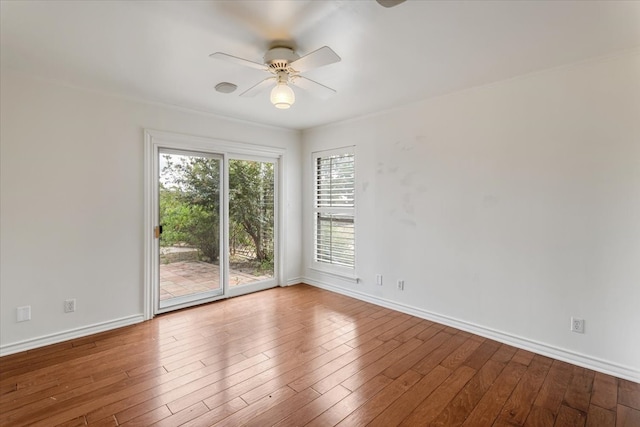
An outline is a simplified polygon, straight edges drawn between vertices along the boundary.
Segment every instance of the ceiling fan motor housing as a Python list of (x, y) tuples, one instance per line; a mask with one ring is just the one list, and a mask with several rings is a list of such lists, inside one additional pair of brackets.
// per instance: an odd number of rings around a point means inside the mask
[(265, 54), (264, 59), (265, 62), (273, 72), (284, 71), (289, 71), (289, 65), (295, 60), (299, 59), (299, 55), (295, 54), (291, 48), (283, 47), (276, 47), (271, 49)]

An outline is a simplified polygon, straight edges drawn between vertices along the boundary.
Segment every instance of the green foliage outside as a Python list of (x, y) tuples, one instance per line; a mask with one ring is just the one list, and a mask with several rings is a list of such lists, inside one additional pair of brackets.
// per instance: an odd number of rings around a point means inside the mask
[[(248, 161), (232, 160), (229, 165), (229, 195), (230, 201), (229, 206), (230, 228), (240, 226), (237, 230), (244, 231), (251, 239), (256, 252), (256, 259), (262, 263), (266, 261), (273, 262), (273, 230), (274, 214), (273, 203), (274, 177), (273, 164)], [(242, 232), (237, 238), (242, 239)]]
[(182, 244), (199, 248), (203, 256), (203, 261), (216, 261), (219, 257), (219, 220), (218, 215), (200, 205), (192, 204), (184, 200), (179, 191), (171, 190), (160, 187), (160, 217), (163, 224), (163, 232), (161, 240), (161, 246), (171, 246)]
[[(211, 158), (170, 155), (164, 155), (159, 195), (160, 199), (160, 221), (163, 226), (161, 246), (181, 245), (199, 248), (204, 261), (214, 262), (219, 259), (220, 160)], [(252, 161), (230, 160), (229, 167), (229, 234), (231, 255), (243, 255), (252, 259), (258, 271), (273, 272), (274, 174), (273, 164)]]

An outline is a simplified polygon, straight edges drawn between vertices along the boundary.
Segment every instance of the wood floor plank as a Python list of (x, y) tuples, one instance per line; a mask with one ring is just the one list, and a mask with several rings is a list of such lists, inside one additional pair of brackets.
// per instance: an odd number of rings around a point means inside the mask
[(432, 352), (415, 364), (412, 369), (425, 376), (429, 372), (467, 340), (467, 338), (457, 335), (453, 335), (442, 344), (439, 346)]
[(421, 332), (415, 337), (423, 341), (427, 341), (428, 340), (444, 329), (444, 326), (440, 324), (434, 323), (433, 324)]
[(394, 365), (396, 362), (412, 352), (423, 342), (416, 339), (412, 339), (402, 344), (379, 359), (360, 370), (354, 375), (350, 377), (341, 383), (344, 387), (352, 391), (357, 389), (369, 380), (382, 372), (390, 366)]
[(478, 340), (468, 339), (459, 347), (440, 362), (440, 365), (450, 370), (454, 370), (469, 358), (483, 343), (482, 341)]
[(247, 404), (241, 398), (237, 397), (232, 399), (217, 407), (181, 425), (184, 427), (193, 427), (210, 426), (226, 418), (247, 406)]
[[(248, 357), (254, 356), (258, 354), (266, 354), (269, 358), (278, 354), (282, 354), (294, 348), (299, 344), (300, 340), (303, 340), (308, 337), (308, 331), (306, 328), (283, 337), (278, 337), (261, 345), (253, 346), (242, 353)], [(333, 327), (330, 323), (323, 325), (317, 325), (319, 328), (314, 327), (315, 330), (320, 330), (322, 334), (330, 332)]]
[(145, 427), (155, 423), (156, 422), (172, 415), (171, 411), (169, 410), (167, 406), (162, 406), (157, 408), (139, 416), (127, 422), (123, 423), (119, 423), (119, 425), (129, 427)]
[(414, 410), (439, 386), (449, 377), (451, 371), (441, 366), (436, 366), (433, 370), (390, 405), (373, 420), (369, 424), (370, 427), (389, 427), (396, 426), (410, 413)]
[(549, 410), (551, 414), (555, 417), (563, 400), (566, 391), (572, 376), (572, 366), (561, 361), (555, 360), (552, 364), (536, 398), (534, 405)]
[(162, 390), (169, 389), (185, 384), (199, 377), (203, 372), (199, 370), (205, 368), (200, 362), (193, 362), (193, 363), (178, 370), (168, 373), (163, 370), (155, 370), (137, 376), (130, 381), (127, 381), (127, 387), (121, 390), (115, 391), (110, 395), (108, 400), (103, 400), (101, 405), (96, 408), (90, 409), (86, 413), (87, 418), (89, 423), (97, 421), (151, 399), (162, 393)]
[(118, 427), (118, 423), (115, 417), (115, 414), (97, 421), (87, 424), (93, 427)]
[[(383, 373), (390, 378), (394, 379), (398, 377), (408, 370), (415, 366), (418, 362), (424, 359), (450, 339), (452, 337), (450, 334), (433, 329), (437, 333), (419, 346), (416, 350), (399, 360), (393, 365), (388, 367)], [(435, 356), (433, 362), (434, 368), (437, 364), (436, 361), (439, 357)]]
[(322, 347), (327, 350), (330, 350), (341, 345), (345, 344), (350, 341), (354, 338), (358, 336), (362, 328), (366, 326), (370, 323), (374, 322), (377, 320), (370, 317), (363, 318), (358, 318), (353, 320), (350, 324), (343, 326), (340, 330), (341, 334), (331, 340), (326, 342), (322, 344)]
[(552, 427), (555, 423), (556, 415), (552, 411), (547, 408), (539, 406), (534, 405), (531, 409), (524, 425), (524, 427)]
[(416, 372), (410, 370), (385, 387), (368, 401), (353, 412), (339, 423), (338, 426), (348, 427), (353, 426), (362, 426), (366, 425), (371, 421), (406, 391), (409, 389), (423, 377)]
[(289, 426), (301, 426), (305, 425), (318, 416), (348, 396), (351, 392), (342, 386), (338, 385), (321, 396), (298, 409), (293, 412), (274, 426), (280, 427)]
[(301, 372), (303, 375), (288, 384), (290, 387), (297, 391), (301, 391), (307, 388), (353, 362), (384, 344), (383, 342), (376, 339), (373, 339), (356, 349), (353, 349), (333, 360), (332, 361), (309, 372)]
[(591, 395), (593, 382), (595, 373), (584, 368), (575, 366), (573, 369), (573, 376), (565, 394), (563, 404), (584, 413), (588, 411)]
[(345, 345), (343, 345), (312, 359), (307, 361), (302, 365), (296, 366), (286, 371), (280, 369), (279, 375), (268, 381), (263, 381), (241, 396), (243, 400), (250, 404), (279, 388), (289, 384), (298, 379), (303, 375), (329, 363), (352, 349)]
[(433, 324), (432, 322), (426, 320), (418, 319), (419, 321), (408, 329), (400, 333), (393, 338), (400, 342), (405, 342), (421, 333)]
[(527, 370), (505, 404), (499, 418), (508, 423), (519, 425), (523, 425), (534, 403), (540, 389), (552, 364), (552, 360), (542, 356), (536, 355), (532, 360)]
[(500, 362), (507, 363), (511, 361), (518, 349), (514, 347), (510, 346), (506, 344), (502, 344), (498, 349), (491, 357), (491, 359)]
[[(618, 379), (609, 375), (601, 373), (595, 373), (590, 403), (604, 409), (615, 411), (618, 398)], [(623, 396), (621, 403), (626, 399)]]
[(476, 426), (492, 425), (495, 420), (498, 416), (501, 409), (524, 374), (527, 368), (524, 365), (511, 361), (504, 369), (489, 389), (483, 396), (462, 425), (470, 427)]
[[(191, 388), (191, 384), (184, 390), (177, 392), (166, 393), (166, 401), (172, 412), (177, 412), (201, 400), (209, 407), (218, 406), (217, 397), (226, 390), (235, 387), (233, 393), (244, 394), (256, 384), (268, 381), (278, 374), (281, 369), (285, 371), (292, 369), (305, 363), (307, 355), (298, 353), (294, 349), (278, 358), (270, 359), (242, 370), (232, 375), (226, 375), (216, 379), (217, 381), (198, 384), (197, 388)], [(318, 348), (309, 356), (313, 359), (322, 349)]]
[(172, 414), (150, 425), (157, 427), (170, 427), (179, 426), (184, 424), (204, 414), (209, 411), (209, 410), (203, 402), (199, 402), (183, 410)]
[(249, 427), (254, 427), (271, 426), (286, 418), (288, 414), (299, 409), (317, 398), (321, 395), (314, 390), (309, 388), (298, 393), (276, 405), (273, 406), (259, 415), (251, 418), (248, 422), (242, 425)]
[(616, 427), (635, 427), (640, 426), (640, 411), (620, 404), (617, 407), (616, 423)]
[(356, 337), (346, 343), (349, 346), (356, 347), (369, 340), (375, 338), (398, 325), (403, 323), (407, 320), (406, 316), (399, 316), (390, 314), (383, 317), (378, 318), (376, 322), (371, 322), (368, 326), (370, 330), (367, 332), (358, 334)]
[(285, 386), (270, 395), (251, 405), (246, 406), (230, 415), (217, 423), (213, 426), (236, 426), (243, 425), (253, 418), (260, 415), (272, 407), (296, 395), (297, 393), (289, 387)]
[[(149, 410), (165, 405), (180, 397), (197, 391), (210, 384), (228, 376), (232, 376), (258, 365), (264, 367), (264, 363), (270, 360), (262, 354), (255, 357), (243, 360), (232, 365), (225, 366), (225, 369), (207, 367), (197, 368), (201, 364), (194, 362), (195, 369), (191, 370), (187, 373), (180, 375), (180, 371), (174, 371), (166, 375), (172, 379), (160, 385), (153, 386), (149, 389), (145, 389), (146, 393), (131, 393), (138, 390), (125, 389), (119, 394), (110, 396), (111, 402), (88, 414), (89, 418), (103, 418), (106, 411), (116, 413), (120, 421), (125, 421), (138, 416)], [(142, 388), (154, 383), (151, 379), (139, 386)], [(184, 370), (190, 368), (185, 366)]]
[[(23, 373), (7, 378), (16, 383), (16, 390), (20, 393), (24, 389), (37, 388), (44, 384), (58, 381), (59, 378), (64, 377), (66, 384), (61, 390), (67, 390), (73, 381), (80, 381), (87, 378), (94, 378), (100, 374), (90, 367), (97, 365), (103, 365), (108, 366), (108, 369), (114, 371), (123, 370), (122, 366), (127, 363), (131, 363), (132, 359), (122, 361), (113, 359), (117, 352), (115, 349), (94, 354), (87, 354), (73, 347), (71, 351), (79, 351), (83, 353), (82, 357), (76, 354), (68, 359), (60, 358), (64, 362), (53, 361), (54, 366), (34, 366), (30, 374)], [(138, 349), (144, 345), (132, 346), (128, 344), (124, 348), (125, 353), (134, 348), (140, 356)], [(4, 395), (1, 400), (11, 397)], [(140, 358), (144, 357), (144, 351)], [(62, 365), (67, 369), (61, 369)], [(23, 392), (29, 392), (25, 389)]]
[(333, 426), (337, 424), (362, 405), (386, 386), (393, 381), (383, 375), (379, 375), (368, 382), (357, 390), (353, 392), (324, 412), (307, 424), (308, 427)]
[(431, 424), (433, 426), (461, 426), (468, 416), (491, 386), (504, 368), (505, 364), (489, 360), (480, 369), (435, 419)]
[[(0, 413), (10, 409), (14, 409), (20, 406), (24, 406), (41, 399), (43, 394), (53, 395), (58, 393), (60, 389), (60, 381), (57, 379), (46, 382), (37, 383), (32, 386), (28, 386), (20, 388), (16, 385), (11, 391), (7, 391), (0, 400)], [(78, 387), (94, 381), (90, 376), (78, 380), (72, 383), (72, 387), (76, 386)]]
[[(277, 377), (280, 370), (277, 366), (272, 369), (261, 372), (248, 378), (241, 382), (233, 381), (235, 382), (224, 381), (216, 387), (216, 393), (203, 400), (205, 404), (212, 409), (222, 404), (231, 398), (237, 396), (241, 396), (249, 392), (255, 388), (260, 387), (264, 384), (268, 383), (273, 379)], [(170, 408), (176, 408), (182, 403), (178, 401), (170, 404)], [(297, 366), (296, 369), (302, 372), (306, 369), (307, 365), (303, 366)], [(186, 401), (193, 400), (193, 396), (188, 396)]]
[[(377, 336), (377, 338), (383, 341), (387, 341), (392, 339), (396, 339), (399, 335), (406, 331), (420, 322), (420, 319), (413, 317), (409, 317), (408, 319), (392, 328)], [(403, 340), (399, 342), (404, 342)]]
[(322, 394), (356, 374), (362, 369), (379, 359), (399, 346), (400, 346), (400, 343), (394, 340), (383, 343), (382, 345), (360, 357), (356, 360), (330, 374), (312, 385), (313, 388)]
[(530, 366), (529, 365), (535, 355), (534, 353), (522, 349), (518, 349), (514, 355), (512, 359), (515, 362), (520, 363), (526, 366)]
[[(44, 394), (41, 399), (27, 406), (23, 406), (16, 410), (12, 410), (2, 413), (2, 418), (8, 425), (28, 425), (33, 423), (33, 421), (48, 420), (52, 420), (52, 415), (61, 413), (72, 406), (80, 403), (91, 404), (91, 392), (97, 390), (111, 389), (114, 390), (121, 388), (118, 384), (127, 379), (126, 374), (105, 379), (99, 382), (89, 384), (85, 386), (73, 389), (66, 393), (47, 397)], [(63, 415), (55, 418), (55, 423), (63, 422), (72, 417), (71, 414), (67, 417)]]
[(56, 427), (76, 427), (85, 426), (86, 424), (86, 420), (84, 416), (74, 418), (73, 419), (63, 423), (58, 424)]
[(586, 427), (615, 427), (615, 422), (616, 416), (615, 411), (604, 409), (598, 406), (590, 405), (589, 410), (587, 414)]
[(0, 358), (0, 425), (16, 427), (156, 425), (163, 426), (309, 425), (314, 426), (352, 425), (391, 426), (404, 425), (463, 426), (469, 427), (513, 425), (536, 426), (640, 426), (640, 384), (584, 369), (450, 327), (306, 285), (300, 285), (269, 290), (161, 315), (150, 321)]
[[(5, 384), (0, 383), (0, 398), (7, 394), (14, 393), (18, 391), (18, 383), (16, 382), (7, 381)], [(8, 398), (12, 400), (13, 397)]]
[[(303, 349), (316, 347), (328, 342), (342, 334), (341, 329), (345, 326), (343, 321), (339, 323), (333, 322), (328, 322), (321, 326), (317, 325), (300, 330), (296, 335), (294, 335), (286, 342), (274, 347), (263, 349), (252, 349), (253, 352), (259, 351), (271, 358), (276, 357), (277, 355), (285, 353), (290, 350), (299, 348)], [(244, 354), (252, 354), (250, 353), (244, 352)]]
[(585, 413), (583, 412), (563, 404), (560, 409), (557, 417), (554, 426), (559, 427), (581, 427), (585, 425), (586, 419)]
[(640, 384), (629, 381), (628, 380), (620, 379), (618, 383), (618, 403), (627, 406), (636, 410), (640, 410)]
[(468, 356), (464, 362), (465, 365), (470, 367), (478, 371), (497, 351), (500, 347), (500, 344), (494, 341), (489, 340), (485, 341), (478, 347)]
[(440, 413), (475, 374), (475, 370), (462, 364), (457, 370), (452, 373), (446, 380), (417, 407), (398, 425), (405, 426), (428, 425), (433, 419), (437, 417)]

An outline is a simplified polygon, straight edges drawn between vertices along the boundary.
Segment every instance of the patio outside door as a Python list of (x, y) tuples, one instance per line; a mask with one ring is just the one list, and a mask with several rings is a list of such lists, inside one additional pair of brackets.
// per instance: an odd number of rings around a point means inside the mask
[(161, 148), (158, 153), (158, 184), (157, 191), (159, 227), (156, 228), (156, 235), (159, 239), (159, 283), (157, 313), (193, 305), (212, 300), (222, 295), (224, 291), (224, 276), (222, 267), (226, 265), (223, 254), (224, 247), (223, 242), (223, 159), (221, 155)]
[(228, 162), (228, 212), (229, 240), (227, 246), (227, 259), (229, 260), (228, 289), (227, 296), (235, 296), (265, 289), (275, 286), (275, 267), (277, 263), (277, 253), (275, 249), (276, 209), (276, 185), (277, 175), (276, 160), (256, 157), (247, 157), (231, 156)]

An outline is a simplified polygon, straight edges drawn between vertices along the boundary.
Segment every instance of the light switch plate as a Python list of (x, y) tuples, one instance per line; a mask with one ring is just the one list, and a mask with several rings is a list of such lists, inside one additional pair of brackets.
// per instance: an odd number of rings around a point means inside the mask
[(31, 320), (31, 306), (24, 306), (20, 307), (17, 307), (16, 312), (16, 318), (17, 322), (22, 322)]

